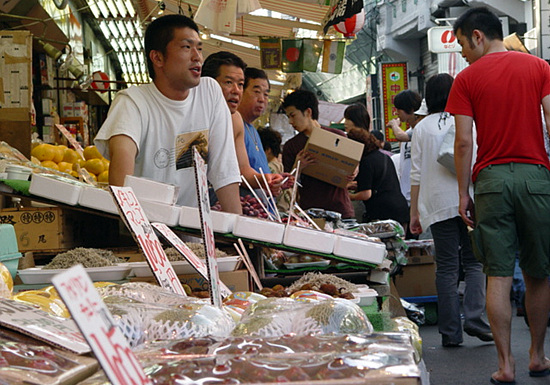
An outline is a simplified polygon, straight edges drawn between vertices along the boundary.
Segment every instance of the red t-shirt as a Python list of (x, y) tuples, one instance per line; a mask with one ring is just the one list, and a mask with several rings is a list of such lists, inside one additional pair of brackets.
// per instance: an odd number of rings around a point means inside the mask
[(472, 177), (474, 181), (481, 169), (491, 164), (520, 163), (541, 164), (550, 169), (550, 163), (544, 147), (541, 114), (541, 100), (550, 93), (550, 66), (543, 60), (534, 56), (518, 52), (499, 52), (485, 55), (458, 74), (453, 84), (445, 110), (453, 114), (473, 117), (476, 125), (478, 150)]

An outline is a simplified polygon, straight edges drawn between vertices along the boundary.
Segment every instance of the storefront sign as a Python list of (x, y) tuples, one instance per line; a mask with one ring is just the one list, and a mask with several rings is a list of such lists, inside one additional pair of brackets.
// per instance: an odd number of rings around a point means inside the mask
[[(381, 63), (382, 96), (384, 113), (384, 127), (391, 120), (397, 118), (397, 111), (393, 104), (393, 100), (398, 93), (408, 88), (407, 65), (405, 62), (400, 62), (396, 63)], [(385, 135), (386, 141), (397, 141), (391, 129), (385, 128)], [(406, 123), (402, 122), (401, 127), (404, 130), (408, 129)]]
[(151, 381), (144, 372), (139, 362), (130, 348), (128, 342), (116, 324), (111, 314), (100, 297), (90, 278), (81, 264), (79, 264), (53, 277), (52, 282), (93, 351), (95, 356), (111, 382), (116, 385), (150, 385)]
[(428, 41), (428, 45), (429, 51), (435, 53), (439, 53), (460, 52), (461, 48), (451, 26), (443, 26), (439, 27), (433, 27), (429, 29), (427, 33)]

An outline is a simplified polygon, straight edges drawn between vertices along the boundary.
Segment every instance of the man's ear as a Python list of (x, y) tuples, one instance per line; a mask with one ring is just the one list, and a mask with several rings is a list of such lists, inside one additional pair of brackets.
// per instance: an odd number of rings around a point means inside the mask
[(304, 112), (304, 115), (309, 118), (313, 117), (312, 116), (312, 110), (311, 108), (307, 108)]
[(477, 29), (474, 29), (472, 33), (472, 38), (471, 36), (472, 41), (478, 43), (476, 44), (480, 44), (481, 41), (485, 40), (485, 34), (481, 31)]
[(157, 50), (151, 50), (149, 53), (149, 57), (155, 67), (160, 66), (162, 66), (164, 60), (163, 56), (161, 52)]

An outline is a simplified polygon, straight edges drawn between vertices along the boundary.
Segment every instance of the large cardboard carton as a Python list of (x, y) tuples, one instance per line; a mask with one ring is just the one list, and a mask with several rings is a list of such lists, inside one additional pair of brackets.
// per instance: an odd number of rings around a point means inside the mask
[(317, 163), (306, 167), (301, 171), (303, 174), (311, 176), (341, 188), (345, 188), (347, 184), (347, 176), (353, 173), (359, 162), (365, 145), (345, 137), (323, 129), (314, 129), (309, 138), (304, 149), (315, 156)]
[(416, 264), (404, 266), (402, 270), (402, 274), (395, 276), (395, 286), (401, 298), (402, 297), (436, 296), (437, 292), (435, 282), (435, 275), (436, 263), (426, 263), (424, 264)]

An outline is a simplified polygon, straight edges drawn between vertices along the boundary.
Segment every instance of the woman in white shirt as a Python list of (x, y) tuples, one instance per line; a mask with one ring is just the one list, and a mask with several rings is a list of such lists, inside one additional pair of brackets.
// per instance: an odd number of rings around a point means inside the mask
[[(426, 84), (426, 101), (429, 115), (416, 126), (411, 145), (411, 205), (410, 210), (411, 220), (410, 225), (412, 233), (421, 233), (423, 229), (430, 227), (434, 241), (436, 256), (436, 284), (438, 296), (438, 323), (439, 331), (442, 336), (442, 345), (446, 347), (457, 347), (463, 342), (463, 328), (465, 333), (485, 341), (492, 341), (489, 324), (481, 318), (485, 307), (485, 276), (482, 270), (482, 264), (474, 258), (467, 229), (458, 212), (459, 199), (456, 175), (437, 162), (438, 152), (446, 133), (454, 124), (454, 117), (445, 112), (447, 98), (454, 79), (449, 74), (439, 74), (431, 77)], [(460, 268), (464, 271), (466, 287), (463, 299), (464, 325), (462, 328), (458, 288)]]

